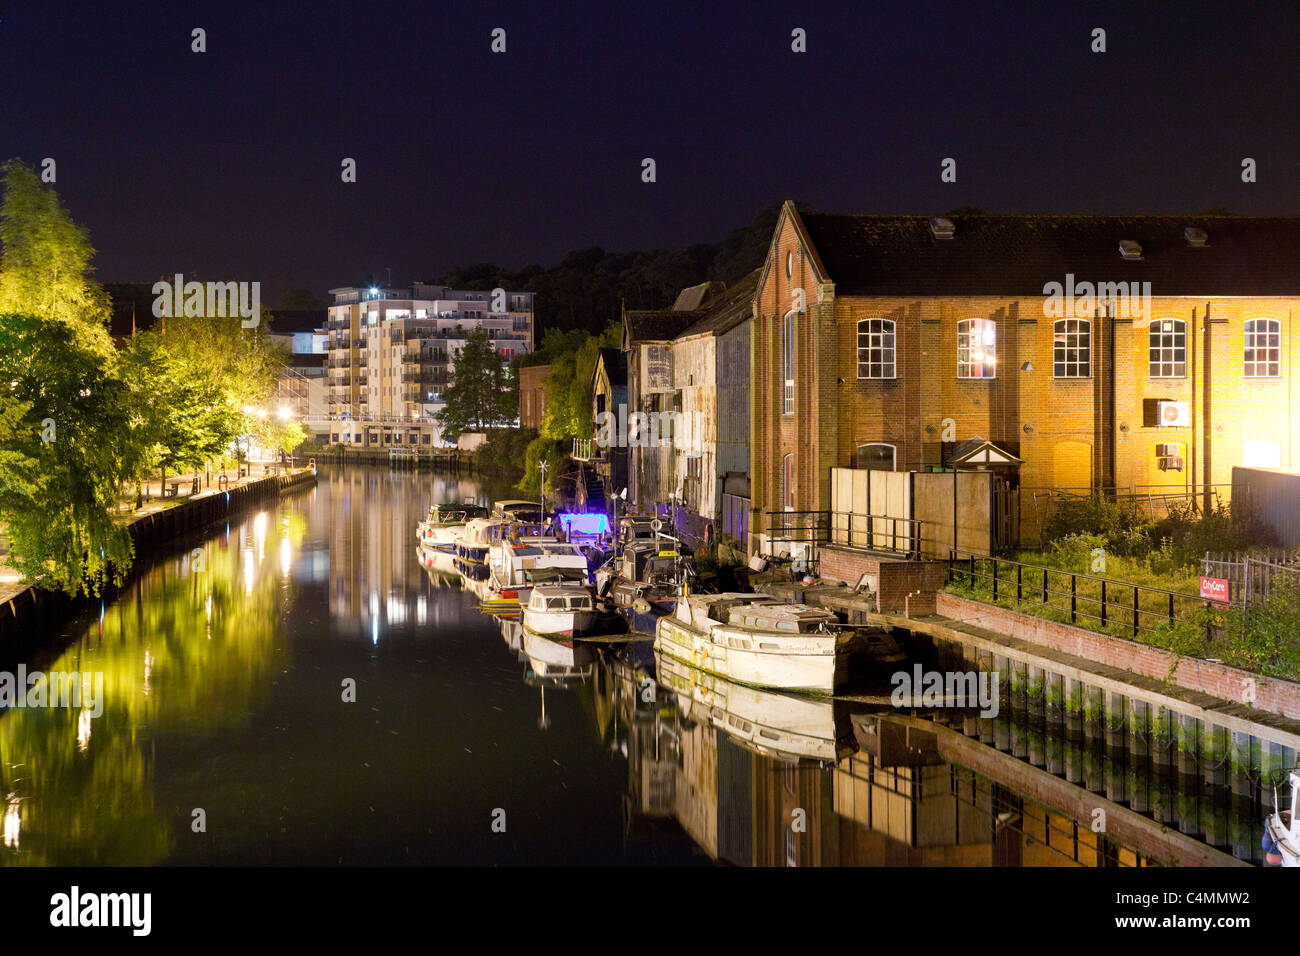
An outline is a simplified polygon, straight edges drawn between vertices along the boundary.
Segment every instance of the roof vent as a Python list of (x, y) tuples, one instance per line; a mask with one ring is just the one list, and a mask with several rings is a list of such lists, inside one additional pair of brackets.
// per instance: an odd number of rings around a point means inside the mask
[(929, 224), (931, 231), (935, 238), (940, 239), (953, 239), (955, 232), (955, 227), (952, 221), (946, 218), (932, 218)]
[(1119, 250), (1122, 257), (1127, 260), (1138, 260), (1142, 259), (1142, 249), (1139, 243), (1133, 240), (1121, 240), (1119, 243)]
[(1193, 227), (1186, 227), (1184, 230), (1184, 235), (1188, 245), (1195, 247), (1202, 247), (1207, 244), (1208, 236), (1205, 230)]

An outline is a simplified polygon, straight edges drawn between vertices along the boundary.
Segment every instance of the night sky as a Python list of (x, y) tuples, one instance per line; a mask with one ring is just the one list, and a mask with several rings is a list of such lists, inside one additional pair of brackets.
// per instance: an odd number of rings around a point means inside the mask
[[(150, 281), (160, 274), (261, 281), (267, 302), (289, 286), (324, 291), (391, 268), (395, 284), (436, 277), (455, 265), (492, 260), (508, 267), (554, 263), (569, 249), (597, 245), (622, 250), (715, 241), (771, 203), (794, 197), (826, 211), (939, 213), (965, 204), (996, 212), (1191, 213), (1222, 206), (1243, 214), (1300, 214), (1300, 4), (1227, 4), (1208, 14), (1187, 3), (1145, 2), (1060, 6), (1054, 3), (558, 3), (262, 3), (0, 4), (0, 158), (57, 159), (57, 189), (74, 218), (90, 229), (100, 281)], [(939, 182), (943, 157), (958, 159), (958, 183)], [(1258, 183), (1241, 183), (1241, 159), (1258, 161)], [(492, 28), (507, 29), (507, 53), (490, 52)], [(1091, 53), (1091, 29), (1107, 29), (1107, 53)], [(656, 159), (658, 182), (641, 183), (641, 158)], [(339, 181), (343, 157), (357, 160), (357, 183)], [(191, 53), (192, 28), (207, 30), (207, 53)], [(807, 54), (790, 52), (794, 27), (807, 30)]]

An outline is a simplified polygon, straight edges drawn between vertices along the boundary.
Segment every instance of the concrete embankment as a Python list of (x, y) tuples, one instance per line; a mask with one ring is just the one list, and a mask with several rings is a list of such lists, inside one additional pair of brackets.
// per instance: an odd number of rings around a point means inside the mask
[[(141, 516), (128, 525), (138, 563), (161, 552), (165, 548), (216, 523), (233, 518), (255, 504), (279, 497), (282, 493), (315, 485), (316, 477), (312, 471), (305, 470), (292, 474), (266, 477), (233, 488), (196, 497), (168, 509)], [(84, 597), (74, 599), (63, 593), (28, 587), (8, 596), (0, 606), (0, 663), (20, 660), (41, 649), (54, 635), (54, 627), (90, 604), (91, 599)], [(104, 596), (111, 597), (115, 590), (106, 587)]]

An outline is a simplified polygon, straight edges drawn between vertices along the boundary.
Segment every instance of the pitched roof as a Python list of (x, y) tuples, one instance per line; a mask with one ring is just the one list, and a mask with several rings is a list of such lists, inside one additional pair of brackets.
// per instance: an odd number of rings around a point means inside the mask
[(711, 303), (725, 288), (725, 283), (714, 281), (709, 281), (683, 289), (678, 295), (673, 306), (674, 311), (692, 311), (697, 310)]
[(697, 311), (653, 310), (626, 310), (624, 314), (625, 346), (633, 342), (654, 341), (666, 341), (675, 337), (703, 315)]
[[(1009, 295), (1042, 296), (1045, 283), (1064, 283), (1071, 272), (1077, 282), (1150, 282), (1152, 296), (1201, 295), (1300, 295), (1300, 218), (1255, 218), (1220, 216), (953, 216), (954, 238), (938, 240), (931, 231), (929, 217), (914, 215), (843, 215), (795, 212), (840, 295)], [(1127, 260), (1120, 255), (1119, 243), (1130, 239), (1141, 245), (1141, 259)], [(1205, 246), (1192, 246), (1183, 231), (1192, 226), (1209, 234)]]
[(728, 331), (752, 316), (752, 303), (757, 291), (760, 268), (734, 283), (722, 293), (716, 296), (711, 304), (703, 310), (703, 316), (675, 337), (679, 339), (704, 334), (718, 335)]
[(615, 388), (626, 387), (628, 371), (627, 354), (620, 349), (611, 347), (601, 347), (598, 351), (598, 356), (592, 370), (589, 385), (593, 383), (600, 368), (603, 364), (611, 386)]

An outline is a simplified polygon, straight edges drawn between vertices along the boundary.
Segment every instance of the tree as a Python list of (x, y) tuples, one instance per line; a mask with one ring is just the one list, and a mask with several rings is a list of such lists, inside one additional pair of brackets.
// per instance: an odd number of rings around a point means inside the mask
[(492, 347), (486, 331), (480, 328), (470, 332), (465, 345), (454, 355), (453, 380), (444, 393), (445, 407), (437, 416), (444, 438), (453, 441), (465, 432), (473, 430), (488, 430), (514, 417), (513, 411), (505, 415), (503, 392), (508, 387), (500, 356)]
[(0, 312), (42, 315), (98, 328), (107, 342), (105, 323), (110, 311), (108, 296), (88, 277), (93, 250), (85, 230), (71, 220), (53, 190), (44, 186), (35, 172), (15, 159), (0, 166), (0, 181), (5, 189), (0, 215)]
[(5, 523), (11, 543), (11, 560), (27, 581), (44, 587), (98, 593), (104, 580), (122, 581), (134, 555), (128, 534), (112, 519), (122, 482), (142, 467), (145, 444), (131, 417), (127, 386), (118, 373), (115, 356), (100, 349), (72, 323), (52, 316), (0, 315), (0, 380), (8, 384), (0, 390), (0, 520)]
[(296, 288), (285, 291), (280, 298), (278, 308), (282, 310), (317, 310), (327, 308), (328, 303), (314, 294), (311, 290), (304, 288)]

